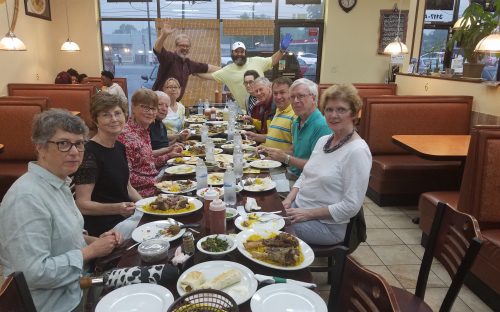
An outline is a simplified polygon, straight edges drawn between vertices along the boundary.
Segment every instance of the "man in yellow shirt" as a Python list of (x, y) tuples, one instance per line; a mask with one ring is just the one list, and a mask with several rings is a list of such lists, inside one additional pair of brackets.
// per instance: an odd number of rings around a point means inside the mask
[(272, 91), (273, 101), (276, 106), (276, 112), (268, 127), (267, 134), (259, 134), (251, 132), (246, 132), (247, 138), (263, 143), (264, 146), (276, 148), (287, 151), (291, 151), (292, 141), (292, 134), (291, 130), (293, 121), (296, 117), (294, 112), (290, 103), (289, 88), (293, 81), (286, 77), (279, 77), (274, 80), (272, 84)]

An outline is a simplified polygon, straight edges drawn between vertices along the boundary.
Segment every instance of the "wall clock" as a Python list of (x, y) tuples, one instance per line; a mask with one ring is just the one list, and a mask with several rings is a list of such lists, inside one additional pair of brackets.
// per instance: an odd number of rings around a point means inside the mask
[(357, 3), (357, 0), (338, 0), (340, 7), (347, 13), (351, 11)]

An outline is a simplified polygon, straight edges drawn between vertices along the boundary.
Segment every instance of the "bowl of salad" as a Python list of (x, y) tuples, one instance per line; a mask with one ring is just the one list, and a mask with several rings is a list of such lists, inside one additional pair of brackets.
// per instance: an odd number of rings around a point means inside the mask
[(200, 239), (197, 243), (197, 249), (203, 253), (207, 254), (213, 258), (221, 258), (232, 251), (236, 249), (237, 245), (235, 240), (231, 236), (223, 234), (215, 234), (213, 235), (206, 236)]

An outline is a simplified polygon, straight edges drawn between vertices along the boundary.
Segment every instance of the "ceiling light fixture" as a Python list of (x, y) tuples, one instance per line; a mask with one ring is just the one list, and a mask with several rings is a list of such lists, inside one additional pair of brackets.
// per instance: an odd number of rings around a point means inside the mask
[(13, 31), (14, 31), (14, 22), (16, 15), (17, 17), (17, 12), (18, 8), (16, 6), (14, 9), (13, 24), (11, 28), (10, 20), (7, 3), (8, 0), (5, 2), (7, 18), (8, 30), (7, 34), (0, 41), (0, 50), (11, 51), (25, 51), (27, 50), (25, 45), (22, 40), (16, 37), (16, 36)]
[(67, 0), (65, 1), (66, 17), (67, 23), (68, 37), (67, 41), (63, 43), (60, 49), (61, 51), (70, 52), (76, 52), (80, 51), (80, 49), (79, 45), (71, 40), (70, 38), (69, 21), (67, 4)]
[(483, 52), (496, 53), (500, 53), (500, 23), (499, 21), (499, 26), (496, 27), (491, 34), (479, 41), (475, 48), (474, 52)]
[[(408, 49), (405, 43), (401, 42), (399, 35), (401, 10), (396, 5), (395, 9), (398, 10), (398, 18), (397, 31), (396, 38), (390, 43), (386, 46), (383, 53), (386, 54), (393, 55), (406, 54), (408, 53)], [(401, 5), (401, 0), (400, 2), (400, 7)]]

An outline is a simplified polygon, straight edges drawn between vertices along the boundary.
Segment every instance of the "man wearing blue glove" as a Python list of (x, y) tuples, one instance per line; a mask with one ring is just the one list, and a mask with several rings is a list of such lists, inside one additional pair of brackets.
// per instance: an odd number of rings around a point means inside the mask
[(265, 71), (269, 70), (278, 63), (285, 53), (292, 40), (292, 35), (287, 33), (281, 40), (280, 49), (270, 57), (246, 57), (246, 48), (243, 42), (236, 42), (232, 44), (231, 55), (233, 63), (215, 72), (211, 73), (197, 74), (198, 76), (202, 78), (215, 80), (228, 86), (232, 94), (239, 106), (244, 112), (246, 111), (245, 100), (247, 93), (245, 86), (244, 87), (243, 74), (248, 70), (254, 70), (258, 72), (261, 77), (263, 77)]

